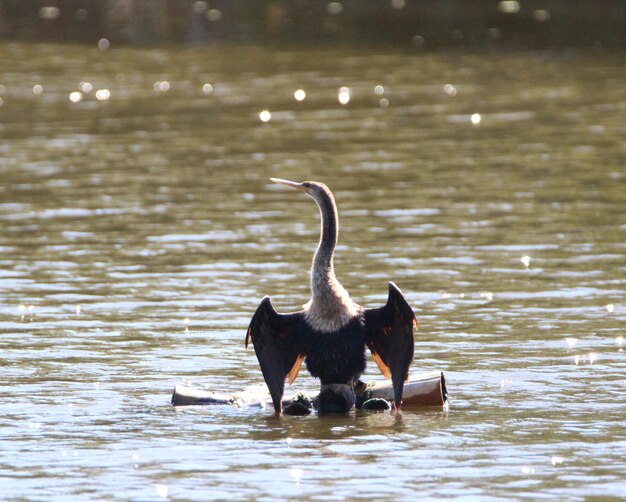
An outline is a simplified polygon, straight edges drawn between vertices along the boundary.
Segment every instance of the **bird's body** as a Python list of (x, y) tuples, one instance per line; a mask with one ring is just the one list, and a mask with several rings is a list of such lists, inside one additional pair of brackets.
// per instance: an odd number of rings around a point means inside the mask
[(364, 323), (362, 315), (356, 315), (347, 324), (336, 330), (328, 332), (318, 331), (312, 328), (305, 318), (298, 328), (298, 335), (306, 355), (305, 362), (308, 370), (312, 376), (319, 378), (322, 385), (337, 383), (353, 385), (365, 370), (366, 365)]
[[(302, 311), (289, 314), (279, 314), (274, 310), (268, 297), (263, 299), (251, 321), (246, 338), (246, 344), (252, 340), (266, 382), (271, 393), (276, 413), (280, 414), (285, 379), (293, 382), (304, 359), (311, 375), (320, 379), (322, 387), (318, 409), (322, 411), (348, 411), (353, 405), (354, 387), (366, 366), (365, 347), (369, 347), (382, 373), (393, 380), (396, 408), (400, 407), (403, 384), (408, 375), (408, 370), (413, 357), (413, 329), (417, 324), (413, 312), (397, 287), (390, 282), (388, 303), (379, 309), (365, 309), (355, 303), (335, 276), (333, 258), (338, 236), (338, 217), (334, 197), (326, 185), (316, 182), (296, 183), (284, 180), (272, 180), (304, 191), (317, 202), (321, 215), (321, 238), (313, 259), (311, 271), (311, 298)], [(346, 399), (335, 391), (338, 385), (349, 389)]]

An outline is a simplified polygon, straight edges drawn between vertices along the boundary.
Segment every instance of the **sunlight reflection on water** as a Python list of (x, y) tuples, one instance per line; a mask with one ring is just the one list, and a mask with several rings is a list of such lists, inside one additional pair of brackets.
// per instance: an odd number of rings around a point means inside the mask
[[(0, 404), (8, 441), (0, 456), (0, 487), (5, 497), (62, 499), (68, 496), (142, 499), (277, 498), (408, 498), (453, 496), (486, 499), (623, 495), (623, 366), (624, 284), (618, 273), (624, 260), (621, 177), (623, 95), (614, 82), (624, 69), (609, 58), (545, 60), (534, 71), (530, 56), (388, 55), (241, 49), (125, 50), (107, 45), (98, 48), (4, 44), (0, 149), (0, 289), (6, 302), (0, 306), (0, 354), (7, 398)], [(401, 415), (356, 413), (345, 417), (292, 417), (276, 421), (269, 410), (244, 407), (173, 408), (167, 404), (174, 385), (185, 380), (227, 395), (257, 388), (262, 378), (252, 350), (243, 350), (244, 331), (257, 304), (267, 293), (280, 311), (296, 310), (309, 298), (308, 272), (320, 225), (313, 202), (269, 187), (268, 177), (324, 180), (334, 189), (342, 226), (336, 272), (356, 300), (369, 307), (384, 303), (388, 279), (399, 283), (420, 321), (414, 370), (444, 370), (451, 395), (450, 410), (406, 411)], [(315, 390), (318, 384), (303, 372), (287, 394)], [(85, 73), (87, 60), (107, 55)], [(365, 379), (378, 377), (371, 361)]]

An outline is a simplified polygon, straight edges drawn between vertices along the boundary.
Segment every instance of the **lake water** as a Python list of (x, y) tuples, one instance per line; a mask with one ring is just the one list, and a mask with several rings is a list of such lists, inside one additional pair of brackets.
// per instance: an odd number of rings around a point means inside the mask
[[(130, 500), (293, 499), (312, 500), (454, 498), (465, 500), (616, 497), (626, 494), (626, 356), (623, 345), (626, 310), (626, 68), (622, 54), (417, 54), (374, 51), (229, 48), (138, 49), (0, 44), (0, 279), (0, 498), (26, 500)], [(269, 176), (297, 180), (320, 180), (331, 186), (339, 206), (341, 231), (335, 265), (338, 276), (357, 302), (369, 307), (383, 304), (389, 279), (399, 284), (420, 320), (413, 372), (444, 370), (451, 398), (449, 411), (407, 409), (400, 415), (358, 412), (347, 416), (274, 417), (270, 409), (219, 407), (174, 408), (168, 404), (174, 386), (184, 381), (229, 394), (263, 383), (254, 352), (243, 348), (246, 326), (260, 299), (269, 294), (280, 311), (296, 310), (309, 299), (308, 270), (319, 232), (317, 208), (305, 195), (268, 182)], [(303, 371), (287, 395), (319, 384)], [(379, 378), (371, 359), (366, 378)], [(299, 88), (307, 93), (301, 102), (293, 97)]]

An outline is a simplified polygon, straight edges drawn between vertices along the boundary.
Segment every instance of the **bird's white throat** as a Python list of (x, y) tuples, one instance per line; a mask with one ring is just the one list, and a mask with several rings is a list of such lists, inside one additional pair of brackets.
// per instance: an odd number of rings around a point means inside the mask
[(317, 273), (314, 267), (311, 276), (312, 299), (304, 307), (304, 314), (306, 322), (316, 331), (328, 333), (338, 331), (347, 324), (359, 314), (359, 307), (350, 297), (347, 291), (335, 277), (331, 268), (324, 274)]

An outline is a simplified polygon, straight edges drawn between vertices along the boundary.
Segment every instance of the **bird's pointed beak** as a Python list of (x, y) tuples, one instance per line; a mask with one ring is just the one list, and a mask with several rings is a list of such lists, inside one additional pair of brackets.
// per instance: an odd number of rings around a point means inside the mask
[(295, 182), (287, 180), (276, 178), (270, 178), (270, 180), (276, 183), (283, 184), (299, 190), (304, 191), (306, 192), (306, 188), (304, 187), (302, 183)]

